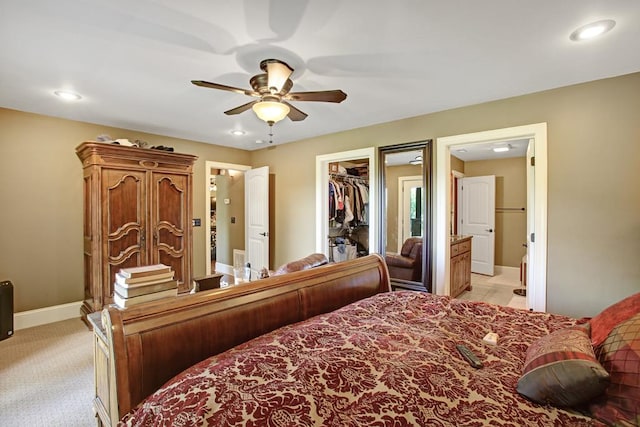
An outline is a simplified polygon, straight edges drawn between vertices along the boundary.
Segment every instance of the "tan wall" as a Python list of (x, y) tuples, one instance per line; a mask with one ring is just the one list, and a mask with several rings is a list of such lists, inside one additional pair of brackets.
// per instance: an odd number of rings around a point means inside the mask
[[(142, 139), (153, 145), (172, 146), (178, 152), (193, 154), (199, 157), (194, 168), (194, 216), (203, 220), (208, 213), (208, 188), (205, 184), (205, 160), (214, 160), (247, 165), (250, 155), (247, 151), (138, 132), (26, 113), (0, 108), (0, 191), (2, 207), (0, 211), (0, 280), (11, 280), (14, 284), (14, 308), (17, 312), (83, 300), (82, 266), (82, 166), (74, 151), (80, 143), (105, 133), (117, 138)], [(194, 227), (194, 275), (203, 275), (205, 271), (205, 239), (209, 237), (203, 227)]]
[(633, 184), (640, 182), (640, 120), (640, 72), (629, 75), (441, 112), (324, 136), (253, 152), (252, 161), (256, 166), (269, 165), (276, 178), (276, 260), (293, 259), (315, 251), (315, 205), (314, 184), (316, 155), (366, 147), (388, 145), (480, 131), (544, 122), (548, 123), (548, 237), (547, 306), (549, 311), (578, 316), (593, 315), (612, 302), (640, 290), (640, 193)]
[[(16, 312), (82, 300), (82, 176), (80, 163), (75, 154), (75, 146), (102, 133), (176, 147), (176, 151), (199, 155), (194, 174), (194, 216), (202, 218), (208, 214), (208, 187), (205, 182), (204, 167), (206, 160), (271, 167), (274, 194), (272, 242), (274, 249), (272, 264), (277, 265), (315, 251), (315, 156), (364, 147), (389, 145), (486, 130), (543, 122), (548, 122), (548, 311), (577, 316), (593, 315), (605, 306), (640, 289), (640, 193), (633, 184), (640, 182), (640, 121), (640, 72), (629, 75), (441, 112), (399, 121), (367, 127), (250, 152), (166, 137), (0, 109), (0, 183), (2, 206), (0, 212), (0, 280), (11, 279), (16, 286)], [(206, 260), (204, 250), (206, 229), (194, 228), (194, 274), (203, 274)]]
[(495, 222), (495, 264), (500, 266), (519, 267), (522, 256), (526, 254), (526, 248), (522, 245), (526, 243), (527, 221), (526, 211), (506, 210), (498, 209), (502, 207), (515, 208), (526, 207), (527, 192), (526, 179), (526, 157), (478, 161), (469, 161), (464, 163), (465, 176), (470, 177), (478, 176), (495, 175), (496, 179), (496, 186), (495, 201), (496, 205)]
[(455, 171), (463, 173), (465, 172), (465, 162), (458, 158), (453, 156), (450, 156), (451, 165), (450, 167), (452, 171)]

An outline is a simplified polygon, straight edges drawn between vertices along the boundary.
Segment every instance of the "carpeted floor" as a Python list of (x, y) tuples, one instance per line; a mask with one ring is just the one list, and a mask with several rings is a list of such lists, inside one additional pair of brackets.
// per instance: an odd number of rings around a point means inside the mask
[(16, 331), (13, 337), (0, 342), (0, 426), (7, 427), (87, 427), (97, 425), (92, 409), (93, 383), (93, 360), (92, 333), (79, 318), (77, 318), (31, 328)]

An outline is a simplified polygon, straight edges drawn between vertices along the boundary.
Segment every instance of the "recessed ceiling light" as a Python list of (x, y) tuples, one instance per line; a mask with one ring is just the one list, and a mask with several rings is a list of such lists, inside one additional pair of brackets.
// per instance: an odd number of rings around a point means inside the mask
[(242, 130), (239, 129), (235, 129), (231, 131), (231, 134), (236, 136), (240, 136), (245, 134), (246, 132)]
[(455, 151), (462, 153), (468, 152), (467, 151), (467, 150), (463, 148), (459, 149), (458, 149)]
[(261, 144), (265, 142), (264, 140), (258, 139), (254, 142), (257, 144)]
[(78, 94), (73, 92), (61, 90), (59, 90), (54, 92), (55, 95), (65, 100), (71, 101), (80, 100), (82, 97)]
[(591, 39), (601, 35), (611, 30), (616, 24), (616, 22), (612, 20), (603, 20), (595, 22), (582, 26), (570, 34), (570, 39), (574, 41), (581, 41)]
[(508, 146), (505, 146), (501, 147), (495, 147), (494, 146), (493, 151), (497, 153), (498, 152), (505, 152), (509, 151), (510, 148)]

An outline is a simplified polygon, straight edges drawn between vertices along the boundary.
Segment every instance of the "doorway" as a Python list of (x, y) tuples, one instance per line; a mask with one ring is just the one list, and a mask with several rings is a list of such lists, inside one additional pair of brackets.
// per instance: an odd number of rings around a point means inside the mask
[(330, 228), (329, 197), (330, 165), (342, 162), (357, 160), (365, 160), (368, 165), (368, 206), (373, 208), (368, 209), (368, 219), (367, 236), (360, 237), (367, 239), (368, 253), (375, 252), (378, 247), (378, 233), (379, 221), (377, 209), (378, 203), (377, 161), (375, 147), (367, 148), (316, 156), (316, 252), (325, 254), (328, 258), (332, 259), (333, 249), (330, 245), (333, 236)]
[[(205, 186), (205, 229), (210, 232), (205, 239), (205, 253), (208, 261), (205, 265), (206, 276), (216, 271), (232, 275), (234, 263), (233, 247), (241, 244), (230, 242), (231, 232), (231, 225), (242, 224), (244, 232), (244, 201), (242, 195), (242, 204), (234, 211), (224, 208), (233, 206), (240, 201), (240, 196), (232, 198), (222, 191), (226, 185), (227, 189), (232, 185), (233, 175), (237, 176), (252, 168), (251, 166), (211, 161), (206, 161)], [(230, 256), (222, 255), (221, 247), (229, 248)], [(242, 241), (242, 246), (244, 249), (244, 233), (238, 241)], [(243, 221), (239, 221), (241, 215)]]
[(528, 212), (532, 219), (528, 223), (527, 243), (528, 247), (527, 290), (527, 305), (530, 310), (546, 311), (547, 229), (546, 222), (547, 212), (547, 133), (546, 122), (530, 125), (438, 138), (436, 146), (436, 190), (435, 213), (435, 256), (434, 271), (435, 293), (449, 295), (449, 262), (450, 257), (449, 244), (449, 234), (451, 229), (451, 150), (462, 145), (484, 144), (489, 141), (517, 139), (529, 139), (528, 159), (535, 158), (535, 173), (533, 173), (534, 162), (529, 159), (528, 174), (527, 192), (533, 206)]

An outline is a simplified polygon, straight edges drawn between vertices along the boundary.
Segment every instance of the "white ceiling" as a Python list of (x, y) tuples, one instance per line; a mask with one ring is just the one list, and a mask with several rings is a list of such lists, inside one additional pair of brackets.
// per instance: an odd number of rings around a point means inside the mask
[[(375, 0), (255, 0), (233, 1), (191, 0), (0, 0), (0, 106), (13, 109), (253, 150), (267, 146), (254, 141), (268, 139), (268, 127), (249, 110), (237, 116), (226, 116), (222, 112), (252, 100), (244, 95), (193, 86), (189, 80), (205, 80), (248, 89), (250, 77), (259, 73), (259, 61), (269, 58), (284, 60), (295, 69), (293, 92), (341, 89), (349, 95), (343, 103), (293, 102), (295, 106), (309, 114), (306, 120), (294, 123), (286, 119), (274, 126), (274, 145), (423, 114), (593, 80), (640, 71), (640, 0), (562, 0), (493, 0), (477, 1), (407, 0), (387, 1)], [(571, 42), (568, 36), (575, 28), (600, 19), (615, 19), (617, 27), (598, 40)], [(70, 89), (82, 95), (84, 99), (70, 104), (51, 95), (58, 89)], [(240, 137), (229, 134), (232, 129), (243, 129), (247, 133)], [(136, 135), (111, 135), (115, 138), (136, 139)]]

